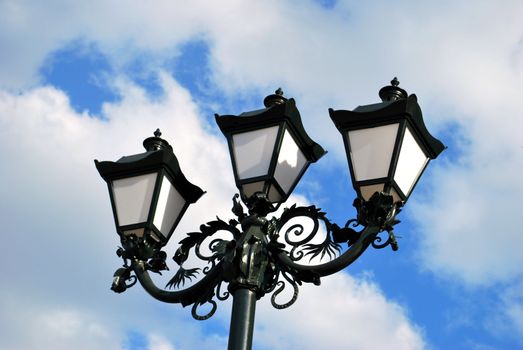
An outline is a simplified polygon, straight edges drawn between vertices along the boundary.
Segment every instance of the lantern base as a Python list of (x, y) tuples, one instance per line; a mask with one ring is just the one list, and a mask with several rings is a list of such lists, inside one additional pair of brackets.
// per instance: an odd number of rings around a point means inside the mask
[(244, 201), (244, 202), (248, 208), (251, 215), (256, 215), (264, 217), (268, 214), (275, 211), (279, 208), (279, 204), (275, 206), (268, 198), (266, 194), (261, 192), (257, 192)]

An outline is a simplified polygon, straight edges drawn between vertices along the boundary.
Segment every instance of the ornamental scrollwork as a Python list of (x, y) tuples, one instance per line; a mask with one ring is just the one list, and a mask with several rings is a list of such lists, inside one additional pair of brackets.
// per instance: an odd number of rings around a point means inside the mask
[[(204, 320), (212, 316), (217, 308), (216, 300), (225, 300), (238, 288), (247, 288), (255, 291), (258, 298), (271, 293), (271, 304), (278, 309), (288, 308), (297, 300), (300, 286), (304, 283), (320, 284), (322, 277), (332, 274), (350, 265), (369, 246), (380, 249), (390, 245), (393, 250), (397, 250), (397, 242), (392, 229), (398, 221), (394, 218), (400, 209), (398, 204), (392, 201), (392, 196), (377, 192), (369, 201), (355, 200), (354, 205), (357, 211), (357, 217), (348, 221), (341, 227), (329, 220), (321, 209), (314, 206), (292, 206), (283, 210), (280, 216), (268, 219), (252, 208), (260, 208), (259, 202), (249, 206), (247, 214), (235, 194), (232, 211), (238, 217), (227, 222), (218, 218), (200, 226), (200, 231), (190, 232), (181, 240), (173, 258), (178, 267), (163, 290), (157, 287), (149, 276), (150, 272), (159, 274), (168, 269), (166, 262), (167, 254), (158, 247), (151, 243), (147, 236), (141, 237), (132, 236), (122, 237), (122, 247), (116, 252), (124, 261), (124, 265), (115, 272), (111, 289), (116, 292), (121, 293), (139, 281), (147, 292), (159, 300), (174, 303), (180, 303), (184, 306), (192, 305), (191, 314), (195, 319)], [(205, 263), (204, 267), (186, 267), (190, 253)], [(229, 238), (225, 238), (217, 232), (226, 232)], [(265, 210), (276, 210), (266, 205)]]

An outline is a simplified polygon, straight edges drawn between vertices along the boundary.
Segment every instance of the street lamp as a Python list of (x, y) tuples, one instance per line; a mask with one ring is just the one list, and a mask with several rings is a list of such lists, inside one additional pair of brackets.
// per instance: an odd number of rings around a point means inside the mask
[[(331, 222), (322, 211), (314, 206), (285, 208), (280, 216), (266, 217), (286, 201), (310, 164), (320, 159), (326, 152), (308, 136), (304, 129), (294, 99), (286, 99), (280, 89), (264, 100), (265, 109), (234, 115), (216, 116), (217, 124), (227, 138), (236, 184), (240, 194), (233, 197), (233, 213), (238, 217), (227, 222), (218, 219), (200, 226), (200, 231), (184, 235), (173, 258), (179, 267), (164, 289), (157, 287), (150, 277), (150, 272), (158, 273), (167, 269), (167, 254), (161, 250), (169, 239), (188, 206), (198, 200), (204, 191), (188, 181), (181, 171), (171, 146), (162, 138), (159, 130), (144, 142), (146, 153), (121, 158), (118, 162), (95, 162), (98, 170), (108, 185), (117, 230), (123, 246), (116, 251), (125, 264), (115, 272), (112, 288), (115, 292), (123, 292), (138, 281), (149, 294), (160, 301), (192, 306), (192, 317), (201, 320), (211, 317), (217, 309), (216, 300), (226, 300), (232, 293), (233, 303), (228, 349), (251, 349), (256, 300), (271, 292), (271, 304), (279, 310), (291, 306), (298, 297), (298, 285), (304, 282), (320, 285), (320, 278), (338, 272), (351, 264), (369, 247), (398, 249), (392, 227), (397, 223), (396, 216), (410, 195), (430, 159), (435, 159), (445, 146), (426, 131), (415, 95), (408, 96), (396, 79), (380, 91), (383, 103), (359, 107), (352, 111), (328, 111), (344, 139), (353, 184), (358, 196), (354, 201), (358, 218), (349, 220), (343, 227)], [(203, 268), (186, 266), (191, 252), (207, 265)], [(292, 297), (284, 303), (276, 301), (285, 288), (291, 288)], [(201, 279), (184, 289), (185, 283), (199, 275)], [(313, 222), (312, 226), (303, 225), (303, 218)], [(203, 315), (200, 307), (206, 304), (210, 306)], [(385, 240), (379, 234), (383, 232), (388, 233)], [(320, 263), (311, 266), (312, 258)], [(226, 238), (217, 232), (230, 234)], [(320, 231), (320, 223), (326, 228)]]

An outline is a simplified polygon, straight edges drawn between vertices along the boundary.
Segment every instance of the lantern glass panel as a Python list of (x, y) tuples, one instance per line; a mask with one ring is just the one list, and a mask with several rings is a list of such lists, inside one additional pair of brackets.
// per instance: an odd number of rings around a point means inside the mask
[(185, 206), (185, 201), (167, 177), (163, 176), (161, 185), (156, 209), (153, 221), (153, 223), (159, 230), (164, 237), (167, 239), (171, 229)]
[(398, 193), (394, 188), (391, 188), (389, 192), (392, 195), (394, 203), (395, 202), (402, 202), (402, 199)]
[(306, 164), (307, 160), (302, 152), (299, 148), (294, 139), (287, 129), (285, 131), (280, 150), (274, 176), (276, 180), (285, 193), (287, 194)]
[(408, 196), (417, 180), (421, 174), (429, 159), (425, 154), (418, 143), (413, 136), (408, 127), (407, 126), (404, 136), (400, 151), (396, 169), (394, 176), (394, 179), (403, 193)]
[(112, 188), (114, 200), (119, 226), (122, 226), (139, 223), (146, 222), (148, 217), (157, 176), (157, 173), (152, 173), (141, 175), (112, 181)]
[(363, 129), (348, 131), (348, 136), (350, 148), (350, 156), (354, 173), (355, 180), (360, 181), (387, 177), (388, 175), (398, 130), (399, 123)]
[(263, 190), (265, 182), (263, 181), (258, 181), (260, 182), (256, 182), (245, 184), (242, 186), (243, 194), (248, 198), (257, 192), (263, 192)]
[(268, 194), (268, 198), (270, 202), (275, 203), (279, 202), (282, 200), (282, 196), (274, 185), (272, 185), (269, 190)]
[(139, 229), (134, 229), (123, 231), (123, 234), (126, 235), (133, 235), (139, 238), (143, 237), (145, 232), (145, 229), (143, 228), (137, 228)]
[(360, 191), (362, 196), (365, 201), (368, 201), (372, 195), (376, 192), (383, 192), (384, 188), (384, 184), (383, 183), (381, 184), (375, 184), (362, 186), (360, 187)]
[(266, 175), (268, 172), (278, 132), (278, 126), (274, 126), (268, 128), (232, 135), (233, 142), (234, 156), (237, 174), (239, 180)]

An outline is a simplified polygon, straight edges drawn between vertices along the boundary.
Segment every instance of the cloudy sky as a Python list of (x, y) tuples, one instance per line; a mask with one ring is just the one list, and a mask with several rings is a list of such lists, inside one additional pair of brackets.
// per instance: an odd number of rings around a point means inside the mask
[(93, 160), (117, 160), (120, 156), (142, 152), (141, 142), (158, 127), (172, 145), (187, 177), (208, 192), (188, 211), (177, 231), (178, 238), (217, 216), (230, 219), (231, 198), (236, 191), (225, 140), (214, 123), (214, 114), (237, 114), (262, 107), (263, 98), (281, 86), (287, 97), (295, 97), (308, 133), (330, 153), (310, 168), (289, 202), (315, 203), (340, 225), (356, 214), (351, 204), (355, 194), (351, 187), (341, 138), (328, 116), (327, 108), (346, 109), (379, 101), (377, 91), (397, 75), (404, 89), (417, 95), (429, 130), (449, 147), (428, 169), (400, 217), (398, 228), (400, 251), (370, 250), (346, 271), (324, 279), (321, 286), (302, 286), (298, 300), (289, 310), (275, 310), (265, 298), (258, 303), (254, 340), (254, 349), (523, 349), (523, 239), (519, 222), (523, 212), (523, 147), (521, 102), (523, 97), (523, 3), (519, 0), (365, 1), (335, 0), (125, 1), (109, 0), (69, 1), (0, 0), (0, 96), (1, 182), (2, 253), (0, 257), (0, 348), (10, 350), (47, 349), (102, 349), (149, 350), (217, 349), (226, 348), (231, 300), (221, 303), (214, 317), (202, 322), (191, 319), (189, 308), (156, 302), (139, 285), (118, 296), (109, 290), (113, 272), (122, 263), (114, 253), (119, 243), (115, 231), (106, 186), (94, 167)]

